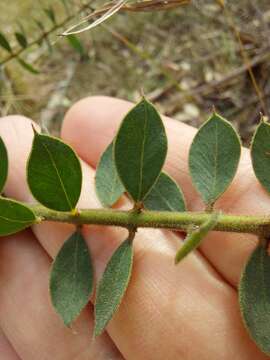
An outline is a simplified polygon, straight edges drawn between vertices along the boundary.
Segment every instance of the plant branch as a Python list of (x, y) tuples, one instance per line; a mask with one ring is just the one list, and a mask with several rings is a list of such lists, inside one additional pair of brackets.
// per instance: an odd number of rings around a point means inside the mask
[[(136, 3), (129, 5), (123, 5), (120, 10), (120, 12), (137, 12), (158, 11), (162, 11), (170, 9), (178, 8), (180, 6), (189, 4), (191, 0), (166, 0), (168, 1), (160, 0), (147, 0), (143, 1), (140, 1)], [(102, 9), (97, 10), (92, 14), (96, 16), (98, 15), (102, 15), (112, 8), (112, 4), (107, 4), (109, 5), (105, 5)]]
[[(44, 31), (38, 38), (33, 40), (28, 44), (26, 48), (21, 48), (7, 56), (4, 60), (0, 61), (0, 66), (5, 64), (14, 59), (19, 57), (23, 53), (30, 48), (40, 43), (45, 39), (51, 34), (57, 30), (64, 27), (66, 25), (79, 14), (80, 14), (87, 10), (91, 10), (91, 14), (85, 18), (90, 18), (94, 16), (98, 16), (103, 14), (110, 9), (112, 5), (108, 5), (103, 8), (98, 10), (95, 10), (91, 7), (90, 2), (82, 5), (75, 13), (69, 15), (62, 21), (53, 26), (52, 28), (47, 31)], [(190, 0), (169, 0), (165, 2), (162, 0), (147, 0), (147, 1), (124, 6), (119, 10), (122, 12), (134, 12), (155, 11), (173, 9), (182, 5), (190, 4)]]
[(27, 47), (25, 48), (21, 48), (16, 51), (13, 52), (3, 60), (1, 61), (0, 62), (0, 66), (5, 64), (14, 59), (17, 58), (23, 53), (30, 48), (40, 43), (50, 35), (56, 31), (57, 30), (64, 27), (66, 25), (75, 17), (86, 10), (89, 9), (90, 5), (89, 3), (85, 4), (79, 8), (77, 12), (72, 14), (72, 15), (67, 16), (64, 20), (58, 23), (47, 31), (45, 31), (37, 38), (28, 43)]
[[(85, 209), (74, 212), (60, 212), (48, 209), (42, 206), (36, 205), (31, 205), (30, 207), (40, 221), (52, 221), (70, 223), (77, 225), (89, 224), (117, 226), (129, 229), (142, 227), (145, 228), (161, 228), (175, 230), (185, 230), (192, 225), (198, 226), (206, 222), (212, 215), (208, 213), (196, 212), (166, 212), (144, 211), (138, 213), (131, 211), (122, 211), (110, 209)], [(251, 233), (261, 235), (270, 233), (270, 218), (265, 216), (245, 216), (221, 214), (214, 230), (219, 231), (242, 233)]]

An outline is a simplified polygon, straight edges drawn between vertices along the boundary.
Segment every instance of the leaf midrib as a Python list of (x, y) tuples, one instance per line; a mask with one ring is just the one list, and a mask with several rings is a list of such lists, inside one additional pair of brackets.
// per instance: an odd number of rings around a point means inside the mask
[[(106, 310), (105, 308), (105, 314), (109, 314), (111, 315), (109, 317), (106, 315), (106, 321), (104, 324), (104, 311), (102, 311), (102, 317), (101, 322), (103, 322), (103, 327), (107, 326), (106, 325), (110, 320), (112, 315), (120, 304), (120, 302), (124, 295), (123, 293), (123, 289), (125, 290), (127, 286), (128, 278), (128, 276), (125, 280), (124, 286), (125, 287), (121, 286), (121, 292), (119, 297), (119, 288), (118, 286), (115, 290), (115, 285), (118, 280), (119, 280), (119, 276), (122, 271), (122, 262), (124, 258), (126, 258), (127, 251), (130, 249), (126, 248), (125, 248), (120, 256), (119, 261), (118, 261), (116, 270), (114, 271), (113, 284), (114, 290), (114, 294), (115, 296), (117, 292), (117, 296), (114, 299), (113, 303), (111, 305), (113, 306), (109, 306), (110, 311), (108, 312), (107, 308)], [(99, 323), (100, 322), (96, 322), (96, 328), (100, 328)], [(119, 246), (123, 246), (125, 242), (128, 241), (129, 240), (124, 240), (126, 241), (121, 245)], [(105, 286), (103, 282), (102, 287)], [(129, 265), (129, 270), (130, 268), (130, 263)], [(116, 251), (119, 250), (118, 248)]]
[(51, 153), (46, 145), (46, 144), (43, 143), (41, 139), (41, 145), (44, 147), (48, 154), (52, 164), (54, 168), (57, 175), (58, 179), (60, 183), (60, 185), (65, 196), (67, 202), (70, 208), (71, 211), (73, 207), (72, 208), (71, 202), (68, 196), (63, 182), (58, 170), (55, 162)]
[(78, 275), (78, 252), (79, 240), (79, 236), (77, 233), (75, 236), (75, 245), (73, 261), (73, 271), (72, 278), (75, 277), (72, 280), (73, 284), (75, 284), (75, 286), (73, 286), (71, 290), (71, 294), (69, 298), (70, 299), (70, 303), (72, 303), (77, 291), (77, 285), (76, 287)]
[(261, 279), (262, 281), (262, 286), (263, 300), (263, 305), (265, 309), (265, 314), (267, 314), (266, 308), (267, 300), (266, 289), (265, 285), (265, 281), (264, 264), (264, 255), (263, 250), (260, 250), (260, 265), (262, 277)]
[(116, 188), (117, 182), (117, 174), (115, 171), (114, 174), (112, 182), (112, 186), (110, 191), (109, 200), (110, 204), (112, 203), (113, 199), (114, 195), (113, 197)]
[(142, 192), (143, 171), (144, 161), (145, 146), (146, 136), (145, 137), (147, 122), (147, 111), (145, 103), (144, 106), (144, 118), (143, 135), (143, 139), (141, 152), (140, 165), (140, 169), (139, 184), (138, 199), (141, 200)]
[[(218, 150), (218, 125), (219, 124), (215, 123), (215, 143), (214, 160), (214, 172), (213, 185), (213, 189), (212, 198), (214, 197), (216, 192), (217, 178), (218, 159), (218, 154), (217, 156)], [(211, 199), (211, 201), (214, 201), (214, 199)]]

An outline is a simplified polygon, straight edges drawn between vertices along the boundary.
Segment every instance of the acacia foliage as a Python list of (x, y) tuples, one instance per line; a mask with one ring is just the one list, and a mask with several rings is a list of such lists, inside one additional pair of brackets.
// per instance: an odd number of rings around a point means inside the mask
[[(187, 211), (183, 192), (178, 184), (164, 170), (168, 141), (163, 121), (153, 105), (144, 98), (130, 110), (123, 120), (115, 137), (101, 157), (96, 173), (96, 190), (101, 203), (106, 207), (115, 206), (122, 196), (127, 196), (133, 205), (130, 212), (138, 216), (145, 211), (182, 212)], [(211, 213), (207, 220), (198, 227), (192, 226), (188, 227), (186, 240), (176, 254), (175, 261), (177, 263), (198, 247), (208, 233), (214, 230), (219, 221), (220, 213), (214, 210), (216, 202), (229, 187), (236, 173), (241, 153), (241, 145), (239, 137), (231, 124), (214, 112), (198, 131), (191, 145), (188, 164), (193, 185), (204, 202), (206, 211)], [(41, 134), (34, 130), (33, 142), (27, 165), (27, 177), (29, 187), (35, 199), (56, 216), (60, 213), (79, 215), (78, 203), (82, 186), (82, 172), (80, 160), (73, 149), (61, 140), (46, 134)], [(66, 325), (70, 326), (84, 308), (93, 294), (95, 275), (90, 251), (80, 226), (75, 226), (73, 234), (65, 241), (52, 266), (50, 280), (50, 293), (53, 306)], [(270, 355), (270, 329), (269, 325), (270, 313), (270, 258), (267, 252), (268, 238), (262, 239), (252, 254), (243, 272), (239, 289), (239, 299), (242, 316), (248, 332), (262, 351)], [(95, 321), (94, 336), (101, 334), (121, 304), (131, 278), (134, 253), (134, 238), (136, 238), (136, 226), (130, 222), (128, 229), (129, 233), (112, 255), (97, 286), (95, 301)], [(33, 207), (5, 197), (0, 196), (0, 235), (3, 236), (15, 233), (41, 221), (36, 215)], [(253, 138), (251, 149), (252, 162), (255, 174), (266, 191), (270, 192), (270, 125), (262, 118)], [(0, 191), (2, 194), (8, 175), (8, 153), (4, 143), (0, 138)]]

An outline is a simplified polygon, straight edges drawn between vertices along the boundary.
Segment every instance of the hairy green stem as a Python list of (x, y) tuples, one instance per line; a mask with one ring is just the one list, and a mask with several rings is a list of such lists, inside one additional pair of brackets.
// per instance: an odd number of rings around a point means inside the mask
[[(51, 210), (39, 205), (31, 205), (30, 207), (40, 221), (52, 221), (70, 223), (77, 225), (89, 224), (117, 226), (129, 229), (138, 228), (161, 228), (175, 230), (185, 230), (192, 225), (198, 226), (206, 222), (212, 216), (211, 213), (193, 212), (167, 212), (143, 211), (139, 213), (132, 211), (122, 211), (110, 209), (83, 209), (76, 212), (62, 212)], [(215, 227), (214, 230), (226, 232), (247, 233), (251, 233), (261, 235), (265, 235), (270, 233), (270, 217), (264, 216), (229, 215), (225, 214), (221, 214)]]

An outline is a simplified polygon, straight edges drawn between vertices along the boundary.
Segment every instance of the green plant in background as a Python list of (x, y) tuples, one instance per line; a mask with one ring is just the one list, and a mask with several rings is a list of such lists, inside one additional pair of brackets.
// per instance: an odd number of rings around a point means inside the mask
[[(25, 31), (22, 25), (19, 23), (19, 29), (13, 33), (15, 42), (11, 41), (3, 32), (0, 32), (0, 47), (9, 54), (0, 60), (0, 67), (14, 59), (26, 70), (33, 74), (39, 74), (39, 71), (31, 64), (22, 58), (23, 53), (34, 46), (41, 46), (45, 41), (48, 47), (50, 53), (53, 49), (50, 39), (50, 35), (59, 32), (58, 34), (66, 37), (68, 42), (73, 49), (80, 55), (82, 59), (88, 59), (87, 52), (81, 40), (75, 35), (93, 28), (101, 24), (119, 11), (126, 12), (136, 12), (159, 11), (174, 9), (183, 5), (189, 4), (191, 0), (167, 0), (166, 2), (158, 0), (150, 0), (135, 2), (128, 0), (113, 1), (104, 5), (100, 8), (95, 9), (90, 1), (80, 3), (80, 6), (76, 6), (69, 0), (58, 0), (62, 7), (63, 16), (59, 20), (57, 14), (58, 12), (54, 6), (45, 7), (41, 8), (42, 12), (46, 17), (41, 20), (34, 19), (34, 22), (40, 33), (40, 34), (33, 39)], [(70, 28), (61, 33), (61, 30), (77, 17), (85, 14), (88, 11), (88, 15), (84, 17), (79, 23), (74, 25)], [(50, 27), (46, 30), (46, 20), (50, 22)], [(81, 27), (85, 22), (88, 26)]]
[[(45, 42), (50, 53), (53, 49), (50, 38), (50, 35), (61, 29), (79, 14), (83, 13), (85, 10), (89, 9), (89, 4), (85, 4), (74, 10), (74, 8), (68, 0), (58, 0), (62, 4), (64, 16), (60, 19), (58, 19), (57, 12), (53, 6), (41, 8), (45, 18), (41, 20), (35, 19), (33, 20), (38, 30), (34, 38), (26, 32), (23, 26), (19, 22), (18, 28), (13, 35), (13, 39), (10, 39), (7, 35), (0, 31), (0, 47), (7, 55), (0, 59), (0, 66), (4, 65), (12, 60), (16, 60), (25, 70), (33, 74), (40, 74), (39, 70), (31, 63), (24, 58), (23, 56), (25, 52), (35, 46), (41, 47)], [(67, 36), (67, 40), (70, 45), (81, 57), (83, 59), (87, 59), (87, 52), (83, 44), (79, 38), (74, 35)], [(46, 20), (50, 22), (46, 29)]]
[[(44, 221), (68, 222), (74, 225), (74, 231), (61, 248), (52, 266), (50, 280), (50, 293), (53, 306), (66, 325), (70, 326), (89, 301), (94, 289), (94, 272), (90, 253), (81, 231), (83, 224), (118, 226), (126, 228), (128, 233), (125, 239), (112, 256), (97, 287), (95, 299), (95, 321), (94, 336), (100, 335), (119, 307), (132, 275), (133, 253), (133, 245), (137, 230), (141, 227), (161, 228), (186, 231), (186, 239), (172, 260), (178, 263), (197, 247), (211, 230), (257, 234), (259, 240), (257, 247), (249, 259), (242, 276), (239, 291), (239, 299), (243, 320), (251, 336), (261, 350), (270, 356), (270, 260), (268, 249), (270, 230), (270, 218), (263, 216), (228, 215), (215, 210), (215, 203), (229, 186), (235, 175), (240, 157), (241, 149), (240, 139), (230, 123), (214, 112), (210, 118), (198, 131), (192, 143), (189, 155), (189, 167), (193, 183), (205, 204), (205, 212), (187, 212), (183, 193), (174, 180), (162, 171), (167, 152), (167, 139), (162, 120), (154, 106), (144, 98), (124, 117), (114, 140), (105, 151), (100, 160), (96, 175), (96, 190), (102, 204), (108, 208), (98, 209), (78, 209), (77, 204), (81, 193), (82, 177), (81, 165), (77, 156), (71, 147), (56, 138), (34, 131), (33, 145), (27, 165), (27, 176), (29, 188), (39, 205), (24, 204), (5, 197), (0, 197), (0, 236), (8, 235)], [(270, 191), (270, 151), (268, 147), (270, 140), (270, 125), (262, 118), (254, 136), (251, 150), (254, 171), (258, 179), (268, 192)], [(1, 191), (4, 186), (8, 170), (8, 158), (4, 143), (0, 140), (0, 177)], [(124, 193), (132, 200), (134, 206), (128, 211), (110, 209)]]

